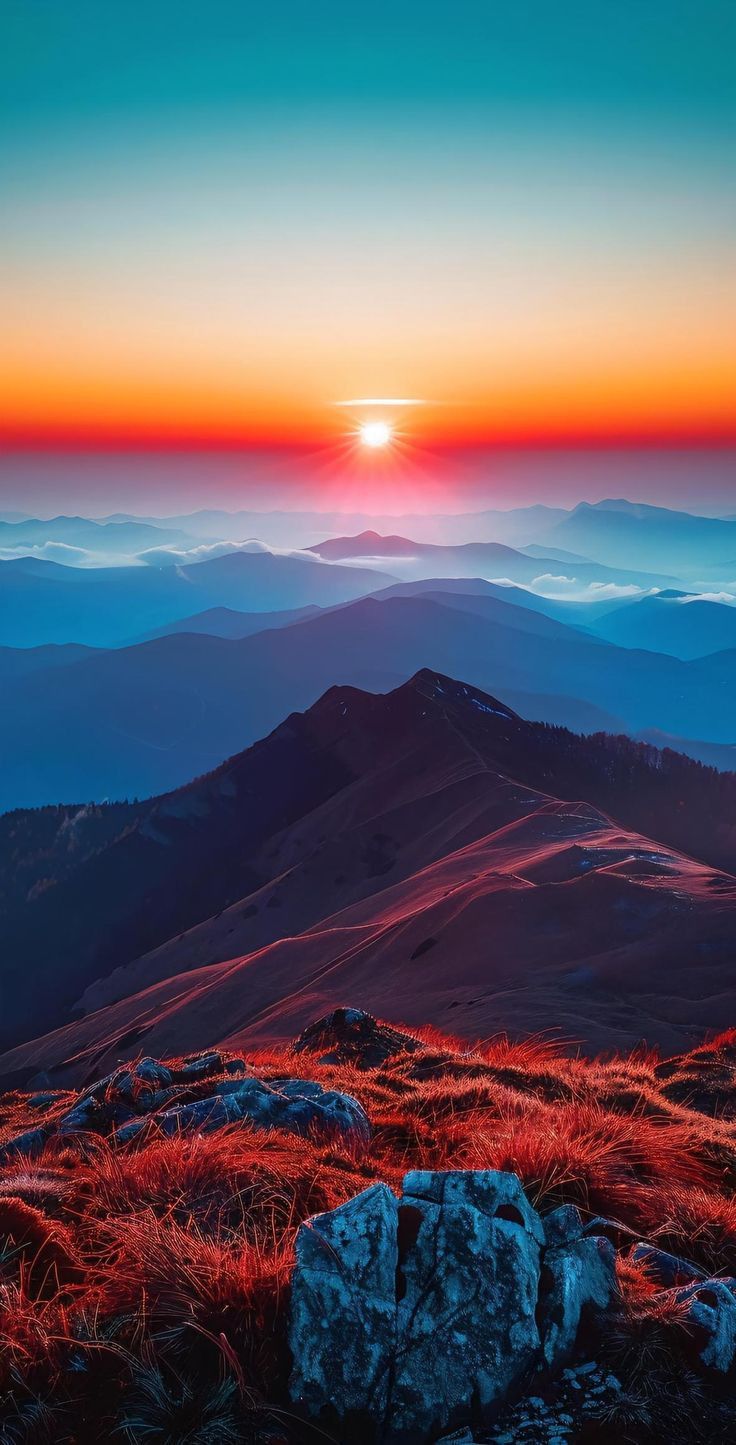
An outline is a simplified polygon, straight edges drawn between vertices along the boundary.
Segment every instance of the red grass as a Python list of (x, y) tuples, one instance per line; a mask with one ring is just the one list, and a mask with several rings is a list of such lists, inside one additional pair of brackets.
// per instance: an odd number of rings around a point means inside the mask
[[(251, 1413), (260, 1399), (286, 1401), (285, 1323), (295, 1230), (303, 1219), (344, 1202), (378, 1178), (398, 1189), (405, 1168), (495, 1168), (516, 1172), (542, 1212), (564, 1200), (615, 1219), (633, 1231), (720, 1272), (736, 1270), (736, 1204), (729, 1184), (736, 1176), (736, 1128), (723, 1113), (723, 1091), (732, 1034), (669, 1066), (645, 1054), (605, 1062), (566, 1058), (554, 1044), (536, 1038), (518, 1046), (501, 1037), (469, 1051), (432, 1031), (422, 1031), (416, 1052), (396, 1054), (377, 1069), (318, 1063), (313, 1055), (275, 1049), (262, 1052), (250, 1065), (264, 1079), (288, 1075), (314, 1079), (358, 1097), (370, 1117), (374, 1139), (364, 1155), (343, 1144), (235, 1126), (204, 1136), (161, 1137), (153, 1128), (144, 1141), (122, 1149), (103, 1136), (82, 1136), (61, 1146), (49, 1144), (37, 1160), (13, 1159), (0, 1168), (0, 1332), (3, 1342), (0, 1382), (16, 1405), (50, 1392), (73, 1416), (92, 1414), (98, 1439), (115, 1438), (136, 1371), (169, 1370), (213, 1384), (229, 1378), (237, 1387), (238, 1410)], [(641, 1267), (620, 1256), (619, 1269), (628, 1330), (649, 1319), (664, 1331), (683, 1329), (681, 1313)], [(6, 1134), (38, 1122), (22, 1095), (0, 1100)], [(670, 1081), (698, 1075), (699, 1109), (669, 1095)], [(68, 1107), (71, 1096), (63, 1095), (46, 1117)], [(705, 1111), (711, 1077), (715, 1112)]]

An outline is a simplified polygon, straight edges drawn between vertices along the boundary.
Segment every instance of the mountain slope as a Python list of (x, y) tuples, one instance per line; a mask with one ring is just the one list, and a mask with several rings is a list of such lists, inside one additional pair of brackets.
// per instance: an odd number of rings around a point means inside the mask
[[(473, 1010), (482, 994), (482, 1029), (494, 1013), (512, 1027), (541, 1027), (541, 1008), (557, 1005), (562, 1026), (596, 1043), (631, 1038), (638, 1007), (650, 1038), (680, 1037), (689, 1013), (706, 1026), (729, 979), (734, 924), (734, 879), (679, 852), (705, 841), (736, 861), (736, 776), (721, 778), (675, 755), (659, 755), (621, 739), (585, 738), (524, 721), (488, 695), (424, 672), (386, 698), (334, 688), (306, 714), (291, 717), (263, 742), (187, 788), (149, 803), (87, 810), (49, 809), (0, 819), (5, 996), (14, 1001), (4, 1020), (6, 1043), (64, 1022), (80, 993), (91, 1008), (167, 975), (248, 952), (248, 964), (217, 963), (196, 982), (157, 983), (146, 1005), (119, 1004), (72, 1028), (60, 1047), (118, 1047), (122, 1034), (137, 1038), (142, 1006), (157, 1029), (175, 1006), (176, 1026), (195, 1029), (206, 996), (213, 1028), (222, 1029), (220, 1006), (225, 999), (229, 1030), (288, 1013), (296, 989), (308, 1012), (324, 996), (323, 969), (337, 988), (395, 990), (404, 1011), (414, 1002), (437, 1017), (452, 1005)], [(158, 945), (160, 954), (128, 969), (124, 966)], [(232, 973), (239, 1001), (223, 985)]]

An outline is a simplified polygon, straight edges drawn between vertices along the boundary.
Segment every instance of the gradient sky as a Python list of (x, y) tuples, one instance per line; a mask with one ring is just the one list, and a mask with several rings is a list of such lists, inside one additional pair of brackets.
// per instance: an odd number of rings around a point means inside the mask
[(733, 269), (736, 10), (729, 0), (478, 0), (357, 3), (287, 0), (261, 6), (242, 0), (2, 0), (5, 40), (0, 66), (1, 187), (0, 298), (5, 344), (0, 369), (0, 437), (9, 446), (336, 445), (359, 418), (333, 403), (375, 395), (424, 399), (398, 417), (408, 447), (526, 441), (720, 440), (736, 435), (733, 379), (736, 360), (736, 292)]

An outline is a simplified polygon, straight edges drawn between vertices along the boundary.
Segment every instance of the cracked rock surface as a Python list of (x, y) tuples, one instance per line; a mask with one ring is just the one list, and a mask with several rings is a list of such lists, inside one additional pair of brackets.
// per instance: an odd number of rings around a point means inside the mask
[[(419, 1445), (450, 1430), (487, 1425), (528, 1372), (561, 1361), (574, 1345), (584, 1310), (598, 1311), (611, 1300), (616, 1289), (614, 1250), (606, 1239), (583, 1236), (582, 1223), (568, 1240), (553, 1227), (549, 1246), (543, 1220), (531, 1206), (516, 1176), (496, 1171), (414, 1171), (405, 1176), (400, 1200), (385, 1186), (372, 1186), (347, 1205), (303, 1224), (297, 1237), (289, 1338), (293, 1364), (290, 1386), (293, 1403), (307, 1415), (339, 1428), (344, 1439), (361, 1425), (375, 1441), (395, 1445)], [(539, 1293), (545, 1268), (553, 1275), (549, 1290)]]

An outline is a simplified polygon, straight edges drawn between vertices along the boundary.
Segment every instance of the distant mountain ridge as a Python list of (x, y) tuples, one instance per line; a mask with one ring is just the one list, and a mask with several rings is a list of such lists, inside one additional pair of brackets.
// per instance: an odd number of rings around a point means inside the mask
[[(514, 582), (531, 583), (546, 573), (552, 576), (559, 572), (560, 557), (545, 554), (540, 547), (533, 554), (517, 550), (497, 541), (478, 541), (449, 545), (421, 542), (395, 534), (383, 536), (374, 531), (365, 531), (357, 535), (327, 539), (306, 549), (331, 561), (384, 560), (406, 577), (439, 576), (486, 576), (489, 571)], [(561, 565), (574, 566), (575, 580), (582, 585), (593, 583), (642, 587), (666, 586), (676, 584), (676, 578), (646, 569), (639, 571), (626, 567), (613, 569), (584, 557)]]
[(595, 503), (582, 502), (562, 518), (555, 521), (544, 536), (552, 543), (593, 556), (611, 566), (660, 568), (666, 557), (668, 570), (683, 570), (688, 577), (705, 566), (736, 563), (736, 521), (696, 515), (624, 500), (610, 499)]
[[(633, 734), (657, 727), (672, 736), (728, 745), (735, 741), (736, 675), (730, 652), (688, 662), (652, 652), (619, 648), (530, 606), (521, 606), (497, 593), (441, 592), (441, 580), (430, 593), (403, 591), (322, 609), (315, 617), (233, 639), (188, 632), (117, 650), (95, 650), (68, 666), (39, 669), (13, 681), (13, 706), (0, 712), (0, 752), (8, 764), (0, 779), (0, 809), (54, 802), (147, 796), (181, 785), (269, 731), (289, 712), (310, 706), (335, 681), (374, 691), (389, 691), (431, 662), (448, 675), (455, 670), (472, 684), (533, 705), (539, 716), (580, 729), (591, 726), (591, 707), (607, 728)], [(331, 563), (314, 563), (330, 573)], [(205, 562), (191, 572), (217, 565)]]
[(115, 646), (135, 636), (210, 607), (230, 607), (242, 611), (270, 611), (351, 600), (396, 579), (390, 574), (324, 562), (305, 553), (298, 556), (274, 554), (266, 550), (255, 552), (240, 551), (209, 560), (162, 568), (144, 567), (74, 568), (30, 557), (0, 562), (0, 645), (25, 646), (73, 642), (106, 647)]

